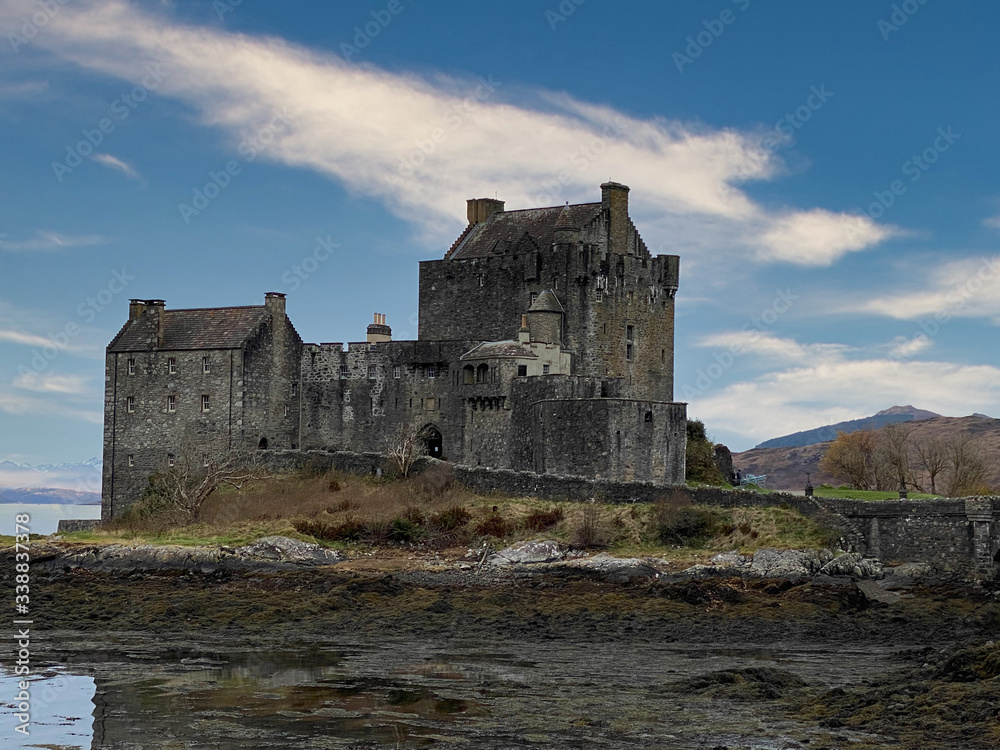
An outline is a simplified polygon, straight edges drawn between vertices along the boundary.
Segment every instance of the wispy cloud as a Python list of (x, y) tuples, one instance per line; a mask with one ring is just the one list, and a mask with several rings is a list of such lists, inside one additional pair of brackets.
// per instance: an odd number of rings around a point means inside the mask
[(0, 388), (0, 412), (4, 412), (14, 415), (53, 415), (70, 419), (76, 419), (98, 424), (103, 424), (103, 413), (98, 410), (83, 408), (77, 405), (63, 403), (61, 400), (25, 394), (17, 391), (11, 391)]
[[(662, 119), (642, 119), (551, 92), (526, 93), (489, 76), (468, 82), (445, 77), (419, 77), (351, 65), (335, 55), (305, 49), (281, 39), (234, 34), (215, 28), (182, 24), (173, 17), (118, 0), (83, 0), (63, 9), (33, 42), (85, 67), (138, 83), (149, 65), (162, 65), (171, 72), (158, 91), (186, 102), (200, 113), (204, 122), (231, 135), (234, 152), (283, 112), (291, 123), (258, 151), (263, 158), (320, 172), (356, 191), (381, 199), (395, 213), (418, 224), (429, 241), (442, 242), (464, 225), (465, 198), (501, 191), (510, 208), (535, 205), (544, 185), (553, 205), (567, 200), (593, 200), (597, 185), (611, 177), (633, 187), (633, 214), (651, 228), (646, 237), (654, 245), (669, 238), (675, 248), (697, 250), (709, 243), (715, 252), (747, 253), (761, 261), (826, 266), (847, 253), (875, 246), (891, 232), (865, 217), (816, 209), (768, 209), (754, 202), (739, 186), (748, 181), (773, 179), (782, 172), (780, 159), (763, 144), (763, 133), (711, 128)], [(5, 30), (35, 7), (30, 0), (8, 0), (0, 10), (0, 30)]]
[(126, 175), (129, 179), (139, 179), (141, 176), (137, 170), (130, 164), (110, 154), (104, 153), (97, 153), (92, 156), (91, 159), (101, 165), (111, 169), (120, 171)]
[(74, 395), (81, 395), (88, 392), (85, 378), (77, 375), (68, 375), (46, 374), (27, 371), (16, 377), (12, 384), (16, 388), (43, 393), (56, 393)]
[(990, 257), (984, 256), (968, 258), (938, 265), (932, 265), (922, 282), (910, 282), (904, 290), (884, 294), (855, 306), (855, 310), (882, 315), (901, 320), (924, 318), (935, 318), (940, 322), (953, 318), (986, 318), (1000, 325), (1000, 255)]
[(0, 234), (0, 250), (15, 252), (40, 252), (67, 249), (75, 247), (99, 245), (108, 242), (106, 238), (96, 235), (67, 235), (59, 232), (47, 230), (38, 230), (33, 237), (19, 240), (9, 239), (9, 234)]

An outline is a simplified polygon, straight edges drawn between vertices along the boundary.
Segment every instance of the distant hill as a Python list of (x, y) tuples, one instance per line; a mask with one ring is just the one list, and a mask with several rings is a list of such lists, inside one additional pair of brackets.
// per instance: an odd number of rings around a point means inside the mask
[(85, 492), (53, 488), (14, 488), (12, 489), (0, 489), (0, 504), (52, 504), (75, 505), (99, 505), (101, 501), (101, 493)]
[[(733, 466), (746, 474), (767, 475), (766, 486), (771, 489), (802, 489), (806, 481), (806, 473), (810, 474), (813, 485), (828, 484), (839, 485), (840, 481), (819, 471), (819, 463), (833, 439), (823, 442), (799, 446), (759, 447), (733, 455)], [(1000, 420), (978, 415), (958, 418), (942, 417), (924, 418), (912, 421), (911, 434), (914, 439), (933, 437), (945, 438), (958, 433), (969, 433), (981, 443), (991, 472), (987, 481), (992, 487), (1000, 486)]]
[(894, 406), (869, 417), (824, 426), (771, 439), (758, 444), (754, 449), (806, 446), (834, 440), (840, 432), (847, 433), (869, 429), (878, 429), (890, 424), (935, 418), (942, 416), (926, 410), (918, 409), (910, 405)]
[(41, 465), (20, 464), (9, 461), (0, 461), (0, 489), (45, 488), (72, 490), (83, 492), (99, 492), (101, 488), (102, 468), (102, 459), (93, 458), (83, 462)]

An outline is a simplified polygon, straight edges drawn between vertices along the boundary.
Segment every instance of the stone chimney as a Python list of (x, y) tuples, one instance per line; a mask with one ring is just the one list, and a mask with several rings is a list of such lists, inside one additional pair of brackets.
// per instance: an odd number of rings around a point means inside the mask
[(615, 182), (608, 182), (601, 185), (602, 193), (602, 209), (609, 211), (610, 225), (609, 229), (610, 251), (617, 254), (624, 255), (628, 253), (629, 218), (628, 207), (628, 199), (629, 187)]
[(285, 293), (269, 292), (265, 294), (265, 308), (271, 313), (275, 320), (283, 319), (286, 314), (286, 297)]
[(151, 317), (152, 328), (156, 331), (156, 346), (159, 347), (163, 346), (164, 335), (165, 301), (156, 299), (145, 300), (145, 314)]
[(133, 322), (139, 319), (144, 313), (146, 309), (146, 301), (138, 299), (131, 299), (129, 303), (129, 322)]
[(368, 325), (367, 332), (367, 343), (383, 343), (391, 341), (391, 328), (386, 323), (386, 318), (385, 314), (375, 313), (373, 323)]
[(486, 198), (480, 198), (467, 200), (467, 213), (469, 224), (472, 225), (484, 222), (490, 218), (493, 214), (504, 210), (504, 201)]
[(526, 344), (530, 342), (530, 330), (528, 324), (528, 319), (526, 314), (522, 314), (521, 322), (521, 326), (518, 332), (518, 343)]

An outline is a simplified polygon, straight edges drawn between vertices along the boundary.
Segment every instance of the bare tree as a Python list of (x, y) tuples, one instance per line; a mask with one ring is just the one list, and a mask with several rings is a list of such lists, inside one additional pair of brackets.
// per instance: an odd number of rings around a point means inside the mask
[(403, 427), (396, 435), (389, 437), (387, 451), (388, 456), (402, 477), (407, 477), (416, 461), (423, 453), (426, 432), (424, 428)]
[(910, 467), (911, 429), (910, 425), (903, 423), (886, 425), (876, 433), (877, 439), (877, 490), (892, 490), (905, 489), (908, 483), (912, 484), (912, 472)]
[(150, 476), (150, 485), (144, 498), (146, 510), (151, 514), (176, 523), (186, 523), (196, 519), (205, 501), (221, 487), (226, 486), (239, 490), (251, 483), (268, 477), (269, 473), (261, 463), (259, 451), (232, 449), (218, 442), (209, 442), (186, 436), (169, 459), (170, 465)]
[[(932, 494), (937, 494), (937, 479), (945, 470), (949, 463), (949, 454), (947, 442), (938, 437), (930, 437), (913, 441), (913, 451), (917, 467), (925, 472), (929, 483), (927, 490)], [(916, 489), (921, 490), (926, 489), (915, 482)]]
[(987, 492), (987, 466), (980, 443), (968, 433), (961, 433), (950, 438), (947, 443), (947, 451), (949, 470), (948, 494), (953, 497), (965, 496)]

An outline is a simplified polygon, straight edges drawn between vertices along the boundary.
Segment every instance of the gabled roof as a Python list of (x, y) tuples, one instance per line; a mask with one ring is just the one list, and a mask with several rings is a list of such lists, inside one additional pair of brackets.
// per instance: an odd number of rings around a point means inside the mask
[(507, 341), (487, 342), (478, 345), (461, 356), (461, 360), (471, 360), (493, 358), (533, 358), (537, 359), (537, 355), (518, 341), (506, 340)]
[(526, 242), (530, 239), (537, 248), (547, 248), (553, 243), (556, 226), (563, 215), (561, 227), (584, 228), (600, 215), (602, 203), (593, 203), (497, 212), (484, 222), (468, 227), (456, 243), (456, 247), (445, 256), (454, 260), (488, 257), (498, 252), (518, 252), (520, 248), (528, 249)]
[[(163, 343), (157, 348), (165, 350), (234, 349), (239, 348), (269, 314), (264, 306), (164, 310)], [(148, 328), (144, 319), (126, 324), (108, 348), (109, 352), (143, 351), (149, 349)]]

